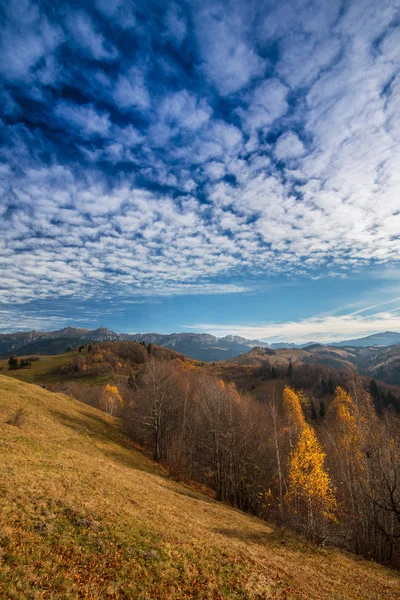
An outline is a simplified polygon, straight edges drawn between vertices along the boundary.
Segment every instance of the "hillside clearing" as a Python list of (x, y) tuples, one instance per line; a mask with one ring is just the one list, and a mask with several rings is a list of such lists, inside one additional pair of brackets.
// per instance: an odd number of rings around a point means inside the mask
[[(171, 480), (161, 468), (150, 461), (119, 433), (118, 421), (65, 395), (52, 393), (8, 377), (0, 377), (0, 597), (14, 600), (45, 598), (119, 598), (152, 599), (157, 598), (342, 599), (400, 599), (400, 577), (396, 572), (336, 550), (318, 549), (270, 525), (218, 503), (189, 487)], [(21, 428), (9, 423), (18, 409), (24, 409)]]
[[(59, 373), (59, 367), (70, 364), (79, 354), (77, 349), (63, 354), (47, 355), (39, 355), (37, 360), (32, 361), (31, 366), (26, 368), (12, 369), (8, 369), (8, 359), (0, 359), (0, 374), (6, 376), (29, 383), (52, 385), (73, 380), (81, 385), (103, 385), (115, 379), (114, 375), (110, 373), (99, 375), (91, 375), (76, 377), (72, 377), (70, 373)], [(17, 359), (29, 359), (29, 356), (22, 356)]]

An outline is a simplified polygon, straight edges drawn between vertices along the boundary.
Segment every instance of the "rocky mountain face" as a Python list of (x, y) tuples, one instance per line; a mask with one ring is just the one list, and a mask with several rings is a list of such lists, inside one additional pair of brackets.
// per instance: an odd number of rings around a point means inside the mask
[(148, 334), (137, 334), (133, 335), (133, 339), (146, 342), (173, 349), (182, 353), (191, 358), (204, 361), (212, 361), (225, 360), (249, 351), (252, 348), (257, 346), (265, 348), (269, 347), (267, 343), (256, 340), (250, 340), (237, 336), (227, 336), (219, 338), (209, 334), (182, 333), (166, 335), (150, 333)]
[(114, 333), (107, 329), (102, 327), (95, 330), (91, 330), (83, 328), (67, 327), (60, 330), (45, 332), (35, 331), (11, 333), (12, 334), (0, 334), (0, 354), (5, 354), (15, 352), (19, 352), (23, 348), (27, 346), (32, 346), (45, 347), (47, 342), (51, 340), (67, 340), (82, 340), (82, 343), (86, 341), (118, 341), (120, 338), (119, 334)]

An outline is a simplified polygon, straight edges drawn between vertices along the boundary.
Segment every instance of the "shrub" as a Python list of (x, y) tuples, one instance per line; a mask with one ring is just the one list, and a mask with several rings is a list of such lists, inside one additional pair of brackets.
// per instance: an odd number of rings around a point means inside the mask
[(8, 424), (21, 428), (24, 424), (26, 420), (26, 411), (23, 407), (19, 407), (14, 413), (6, 422)]

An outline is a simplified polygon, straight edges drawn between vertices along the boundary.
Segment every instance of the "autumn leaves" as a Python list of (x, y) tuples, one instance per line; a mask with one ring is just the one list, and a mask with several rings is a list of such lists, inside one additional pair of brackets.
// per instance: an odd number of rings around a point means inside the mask
[[(337, 387), (323, 420), (314, 419), (310, 397), (300, 390), (286, 386), (282, 397), (274, 387), (266, 397), (258, 399), (239, 393), (234, 384), (218, 380), (198, 368), (189, 368), (180, 361), (160, 361), (152, 357), (146, 364), (136, 387), (128, 390), (131, 396), (120, 412), (125, 432), (136, 442), (151, 449), (155, 460), (163, 462), (173, 476), (200, 483), (213, 491), (217, 499), (258, 516), (289, 526), (314, 542), (338, 545), (383, 562), (390, 562), (400, 535), (400, 441), (398, 416), (387, 411), (381, 418), (377, 416), (370, 397), (361, 380), (347, 381), (346, 388)], [(110, 385), (104, 396), (108, 413), (113, 414), (120, 401)]]
[(301, 526), (304, 533), (315, 542), (322, 542), (327, 536), (330, 524), (336, 521), (337, 505), (334, 489), (324, 465), (325, 454), (317, 438), (314, 428), (306, 422), (302, 407), (305, 397), (295, 392), (292, 388), (286, 387), (283, 395), (284, 407), (289, 425), (288, 430), (291, 440), (296, 439), (296, 443), (289, 458), (288, 477), (288, 487), (285, 499), (289, 509), (298, 521), (297, 526)]
[(101, 395), (100, 400), (100, 407), (103, 411), (112, 416), (116, 415), (118, 410), (123, 404), (123, 400), (121, 396), (117, 387), (107, 384), (104, 389)]

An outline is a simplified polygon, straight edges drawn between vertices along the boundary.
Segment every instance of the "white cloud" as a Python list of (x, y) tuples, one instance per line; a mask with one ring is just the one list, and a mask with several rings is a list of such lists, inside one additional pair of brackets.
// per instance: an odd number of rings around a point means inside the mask
[(68, 102), (62, 101), (54, 108), (54, 113), (57, 117), (82, 133), (82, 134), (90, 136), (94, 135), (107, 136), (110, 126), (109, 115), (105, 112), (100, 113), (95, 109), (93, 105), (80, 105)]
[(124, 30), (132, 28), (136, 25), (136, 20), (134, 12), (134, 7), (130, 0), (95, 0), (95, 4), (98, 10), (109, 19), (115, 22)]
[(239, 91), (255, 77), (262, 75), (265, 68), (265, 62), (255, 51), (246, 35), (244, 23), (228, 16), (230, 9), (225, 6), (221, 7), (208, 5), (197, 15), (196, 24), (197, 37), (203, 60), (203, 68), (207, 76), (214, 84), (221, 95), (225, 96)]
[(301, 157), (305, 153), (305, 149), (303, 144), (296, 133), (292, 132), (286, 132), (279, 137), (276, 143), (274, 151), (275, 155), (278, 160), (282, 160)]
[(264, 339), (270, 342), (281, 341), (303, 343), (312, 341), (324, 343), (365, 336), (384, 331), (400, 331), (400, 308), (395, 311), (378, 313), (371, 316), (363, 317), (355, 313), (339, 316), (329, 316), (315, 317), (294, 321), (255, 325), (236, 325), (196, 324), (184, 327), (193, 331), (210, 333), (219, 336), (231, 334), (238, 335), (251, 339)]
[(271, 125), (275, 120), (284, 115), (288, 109), (287, 97), (289, 89), (277, 79), (267, 79), (256, 88), (249, 98), (247, 109), (238, 109), (238, 112), (245, 124), (250, 129), (261, 129)]
[(182, 42), (186, 36), (187, 30), (187, 26), (186, 21), (183, 16), (180, 12), (179, 8), (176, 3), (171, 3), (168, 8), (167, 13), (166, 20), (166, 24), (169, 35), (175, 39), (178, 44), (182, 43)]
[[(36, 4), (27, 0), (11, 0), (3, 6), (6, 17), (0, 27), (0, 72), (6, 79), (31, 85), (35, 77), (32, 71), (41, 63), (42, 77), (44, 68), (48, 68), (54, 59), (53, 55), (65, 38), (60, 27), (50, 23), (46, 17), (39, 11)], [(55, 83), (55, 76), (50, 83)], [(27, 92), (32, 94), (32, 89)], [(4, 22), (7, 18), (9, 22)]]
[(204, 126), (210, 119), (212, 111), (205, 99), (199, 99), (187, 92), (187, 89), (182, 91), (166, 95), (157, 110), (158, 116), (161, 121), (172, 128), (176, 127), (193, 131), (197, 130)]
[(115, 61), (119, 54), (118, 50), (97, 31), (88, 15), (83, 12), (76, 12), (68, 15), (67, 20), (67, 25), (71, 34), (80, 48), (88, 54), (92, 58), (97, 60)]
[(113, 97), (117, 105), (123, 110), (133, 107), (142, 110), (148, 108), (150, 103), (150, 98), (145, 84), (144, 75), (138, 68), (133, 67), (124, 75), (120, 74), (117, 80), (113, 93)]

